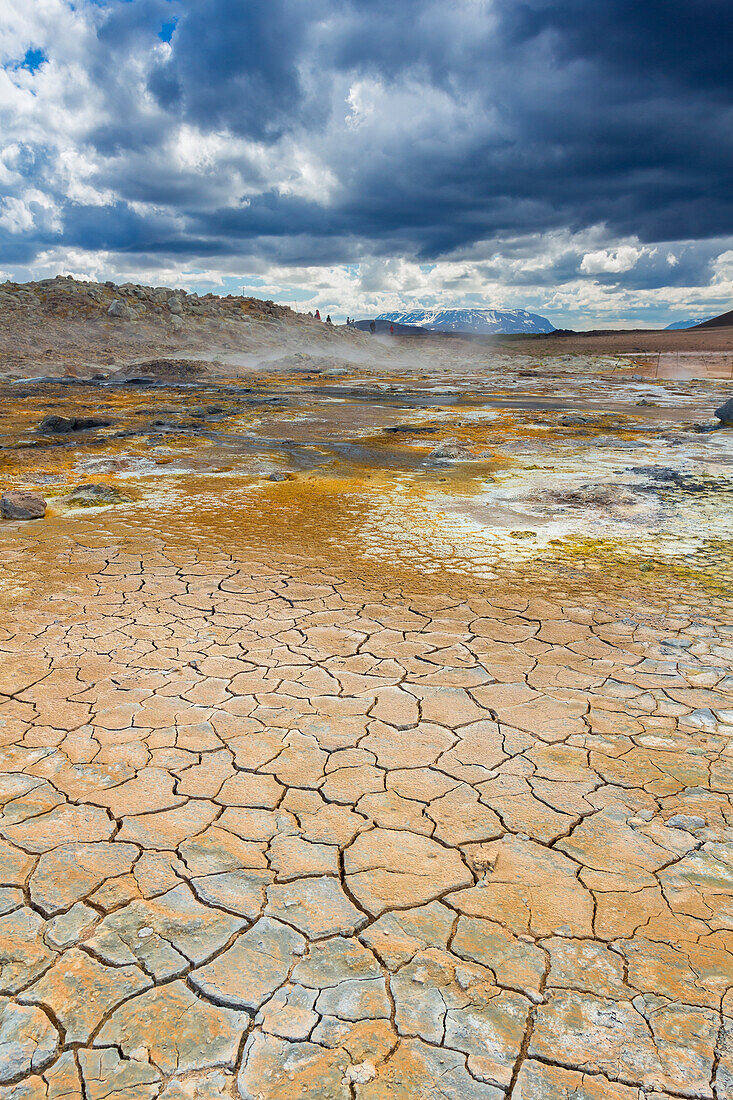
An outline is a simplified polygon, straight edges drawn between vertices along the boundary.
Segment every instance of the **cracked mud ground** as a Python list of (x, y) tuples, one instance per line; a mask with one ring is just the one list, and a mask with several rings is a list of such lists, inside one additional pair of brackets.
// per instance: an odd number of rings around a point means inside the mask
[[(217, 493), (192, 467), (177, 496), (84, 513), (51, 509), (46, 521), (3, 526), (0, 646), (0, 1099), (5, 1100), (215, 1100), (348, 1100), (648, 1100), (733, 1098), (733, 692), (731, 607), (699, 579), (661, 571), (646, 589), (605, 556), (597, 572), (525, 560), (487, 581), (467, 568), (422, 577), (419, 553), (409, 550), (398, 569), (362, 556), (333, 517), (313, 495), (304, 506), (330, 525), (320, 534), (277, 522), (293, 483), (266, 483), (258, 511), (221, 503), (233, 475), (224, 469)], [(33, 450), (38, 471), (55, 462), (57, 479), (72, 478), (68, 461)]]

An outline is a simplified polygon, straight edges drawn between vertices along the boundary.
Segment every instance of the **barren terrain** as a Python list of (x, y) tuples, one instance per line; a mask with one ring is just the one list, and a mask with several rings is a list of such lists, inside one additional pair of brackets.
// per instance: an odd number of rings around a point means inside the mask
[[(206, 299), (58, 280), (42, 287), (0, 287), (0, 488), (42, 494), (45, 517), (0, 523), (0, 1100), (297, 1100), (652, 1100), (733, 1098), (733, 630), (731, 579), (733, 434), (713, 414), (733, 393), (713, 330), (698, 346), (679, 333), (639, 337), (639, 351), (605, 338), (511, 342), (383, 341), (254, 301)], [(663, 367), (658, 351), (696, 353)]]

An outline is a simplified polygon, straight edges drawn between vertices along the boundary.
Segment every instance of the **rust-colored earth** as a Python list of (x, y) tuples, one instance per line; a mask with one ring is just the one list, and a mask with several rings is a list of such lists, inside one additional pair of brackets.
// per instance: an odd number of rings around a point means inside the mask
[[(44, 519), (0, 523), (0, 1100), (296, 1100), (653, 1100), (733, 1098), (733, 618), (730, 598), (733, 434), (713, 417), (733, 388), (705, 359), (663, 372), (651, 353), (516, 350), (459, 341), (385, 342), (258, 306), (183, 307), (184, 326), (171, 335), (166, 308), (129, 321), (105, 319), (116, 289), (49, 314), (45, 287), (0, 318), (7, 347), (28, 309), (38, 312), (35, 359), (30, 340), (0, 364), (0, 488), (32, 490), (47, 501)], [(40, 428), (45, 417), (96, 417), (107, 426), (63, 431)]]

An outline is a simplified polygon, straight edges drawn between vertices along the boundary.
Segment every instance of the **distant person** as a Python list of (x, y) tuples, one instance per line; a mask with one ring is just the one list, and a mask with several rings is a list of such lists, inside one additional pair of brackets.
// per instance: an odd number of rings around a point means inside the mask
[(369, 330), (370, 328), (370, 332), (373, 336), (376, 332), (376, 323), (373, 319), (370, 323)]
[(394, 325), (392, 324), (390, 324), (390, 335), (393, 336), (394, 334)]
[(347, 328), (350, 324), (350, 320), (349, 316), (347, 316), (346, 322)]
[(332, 324), (332, 320), (331, 319), (330, 314), (328, 314), (326, 319), (326, 323), (330, 325)]
[(316, 309), (315, 313), (315, 317), (319, 322), (321, 319), (321, 317), (319, 309)]

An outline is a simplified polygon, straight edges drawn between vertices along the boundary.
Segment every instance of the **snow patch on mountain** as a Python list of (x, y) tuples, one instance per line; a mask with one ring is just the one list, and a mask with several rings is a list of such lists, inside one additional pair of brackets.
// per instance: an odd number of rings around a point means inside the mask
[(682, 330), (694, 327), (695, 326), (701, 324), (710, 319), (711, 318), (707, 316), (675, 322), (665, 327), (667, 331), (674, 330)]
[(521, 309), (507, 310), (458, 308), (456, 309), (418, 309), (382, 313), (377, 319), (401, 324), (417, 326), (435, 331), (456, 332), (471, 334), (547, 333), (554, 331), (554, 327), (548, 319)]

